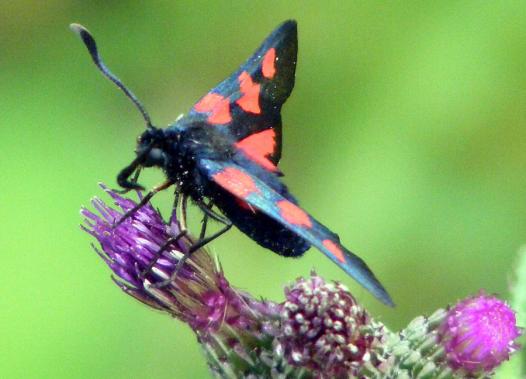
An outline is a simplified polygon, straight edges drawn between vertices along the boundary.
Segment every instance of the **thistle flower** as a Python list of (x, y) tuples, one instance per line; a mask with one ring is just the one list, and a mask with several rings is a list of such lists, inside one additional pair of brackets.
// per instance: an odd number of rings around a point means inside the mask
[[(285, 290), (286, 301), (281, 304), (257, 299), (231, 286), (217, 262), (202, 248), (194, 252), (172, 279), (172, 273), (195, 242), (190, 235), (168, 244), (161, 256), (157, 257), (159, 250), (181, 232), (175, 212), (167, 223), (150, 204), (143, 206), (122, 223), (115, 225), (137, 203), (103, 187), (115, 203), (116, 209), (95, 198), (92, 203), (96, 213), (83, 208), (80, 213), (86, 218), (82, 228), (98, 240), (102, 250), (94, 249), (113, 272), (113, 280), (125, 293), (188, 324), (196, 334), (213, 375), (222, 378), (299, 378), (303, 379), (320, 378), (438, 378), (442, 379), (486, 376), (519, 347), (514, 340), (521, 334), (515, 323), (515, 313), (501, 301), (484, 293), (462, 301), (448, 311), (440, 309), (428, 317), (419, 316), (398, 334), (392, 333), (382, 324), (373, 320), (341, 283), (326, 281), (313, 273), (309, 279), (299, 279)], [(166, 285), (156, 285), (164, 281)]]
[(389, 340), (386, 347), (386, 354), (392, 360), (386, 377), (429, 378), (489, 378), (496, 367), (509, 358), (519, 347), (515, 340), (520, 336), (520, 329), (516, 326), (514, 313), (503, 301), (482, 292), (478, 295), (464, 299), (448, 310), (440, 309), (428, 317), (420, 316), (411, 321), (408, 326), (395, 337)]
[(249, 295), (232, 287), (226, 279), (219, 265), (203, 248), (195, 251), (173, 279), (163, 287), (155, 285), (170, 278), (181, 258), (189, 252), (190, 246), (195, 242), (189, 236), (169, 245), (160, 258), (150, 267), (160, 249), (170, 238), (179, 234), (180, 226), (174, 214), (167, 224), (151, 204), (144, 205), (118, 226), (114, 226), (124, 214), (135, 206), (136, 202), (125, 198), (102, 186), (114, 201), (117, 209), (110, 207), (97, 197), (91, 201), (98, 215), (83, 207), (81, 214), (86, 218), (82, 229), (97, 238), (102, 250), (94, 249), (113, 272), (113, 281), (127, 294), (156, 309), (161, 310), (186, 323), (193, 329), (206, 354), (211, 371), (221, 377), (237, 377), (254, 372), (270, 377), (272, 372), (278, 373), (291, 370), (280, 366), (280, 359), (272, 360), (272, 324), (278, 316), (280, 307), (273, 302), (255, 300)]
[(328, 283), (313, 273), (309, 279), (300, 279), (292, 286), (285, 290), (286, 300), (282, 307), (280, 329), (278, 340), (280, 349), (290, 365), (304, 367), (312, 370), (315, 377), (336, 378), (346, 378), (357, 374), (365, 363), (380, 363), (372, 348), (383, 343), (384, 329), (382, 325), (374, 322), (365, 310), (359, 306), (346, 287), (339, 283)]
[(445, 349), (448, 364), (455, 370), (460, 370), (468, 374), (473, 375), (490, 372), (502, 362), (509, 359), (510, 354), (517, 350), (520, 346), (514, 341), (521, 335), (521, 331), (516, 325), (515, 313), (508, 305), (499, 299), (481, 292), (478, 296), (465, 299), (449, 310), (445, 319), (439, 330), (439, 337)]
[[(96, 250), (100, 256), (112, 270), (116, 284), (125, 292), (146, 304), (158, 309), (166, 311), (176, 318), (188, 323), (195, 329), (201, 332), (219, 329), (221, 323), (243, 323), (243, 317), (238, 315), (235, 310), (238, 302), (238, 295), (233, 293), (222, 273), (214, 263), (209, 255), (202, 250), (196, 251), (178, 273), (175, 279), (165, 286), (157, 288), (154, 284), (170, 278), (179, 260), (187, 253), (192, 242), (189, 238), (183, 238), (169, 246), (164, 254), (148, 269), (158, 252), (170, 237), (178, 235), (180, 230), (177, 222), (165, 223), (158, 212), (149, 203), (141, 208), (127, 220), (116, 227), (113, 226), (125, 213), (136, 205), (133, 201), (124, 198), (109, 189), (105, 191), (111, 196), (120, 210), (111, 208), (99, 199), (95, 198), (91, 203), (98, 212), (99, 216), (84, 208), (81, 212), (86, 218), (84, 229), (99, 241), (102, 251)], [(231, 317), (225, 318), (226, 313)]]

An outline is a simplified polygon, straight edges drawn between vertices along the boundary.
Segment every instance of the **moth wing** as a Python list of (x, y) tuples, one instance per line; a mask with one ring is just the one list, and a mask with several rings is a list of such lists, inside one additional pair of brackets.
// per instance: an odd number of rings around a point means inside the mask
[(261, 180), (240, 166), (230, 162), (220, 162), (202, 158), (199, 162), (200, 170), (218, 186), (263, 213), (282, 224), (317, 248), (365, 288), (386, 305), (395, 306), (388, 293), (363, 260), (341, 245), (339, 237), (320, 223), (298, 206), (285, 198)]
[(194, 105), (189, 114), (190, 117), (204, 120), (212, 126), (218, 127), (232, 138), (237, 148), (241, 150), (250, 158), (264, 167), (272, 171), (278, 171), (274, 168), (280, 160), (282, 140), (281, 108), (294, 88), (297, 53), (297, 26), (295, 21), (290, 20), (283, 23), (269, 35), (252, 55), (240, 68), (205, 95)]

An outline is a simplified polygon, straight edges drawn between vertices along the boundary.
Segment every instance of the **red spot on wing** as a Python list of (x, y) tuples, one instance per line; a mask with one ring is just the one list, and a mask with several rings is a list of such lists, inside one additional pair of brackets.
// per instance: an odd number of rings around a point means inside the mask
[(237, 197), (243, 199), (247, 198), (251, 193), (257, 193), (260, 191), (254, 181), (249, 175), (238, 169), (232, 167), (228, 167), (212, 176), (214, 181)]
[(292, 224), (303, 226), (308, 228), (312, 227), (312, 223), (308, 214), (296, 205), (289, 201), (285, 200), (278, 201), (276, 204), (280, 210), (281, 216), (288, 222)]
[(240, 91), (242, 95), (236, 102), (244, 111), (258, 114), (262, 113), (259, 104), (260, 84), (255, 83), (247, 72), (243, 71), (238, 78), (240, 87)]
[(276, 52), (275, 48), (270, 48), (266, 53), (262, 61), (262, 73), (264, 77), (268, 79), (272, 79), (274, 76), (276, 72), (275, 62), (276, 56)]
[(337, 244), (332, 241), (328, 239), (327, 239), (322, 242), (325, 248), (334, 256), (341, 262), (344, 263), (346, 262), (345, 256), (342, 249)]
[(209, 93), (203, 97), (199, 102), (194, 105), (194, 109), (198, 112), (202, 113), (207, 112), (211, 112), (217, 104), (219, 101), (223, 100), (223, 96), (220, 95), (215, 93)]
[(232, 121), (232, 118), (230, 112), (230, 105), (228, 99), (224, 99), (213, 109), (211, 114), (208, 118), (207, 121), (213, 124), (226, 124)]
[(274, 129), (266, 129), (266, 130), (253, 134), (236, 143), (235, 146), (242, 151), (251, 159), (266, 169), (273, 172), (277, 171), (277, 167), (267, 157), (274, 153), (276, 145), (275, 140), (276, 135)]
[(214, 93), (209, 93), (202, 98), (199, 102), (194, 105), (194, 110), (200, 113), (210, 113), (210, 114), (207, 120), (209, 123), (216, 124), (225, 124), (231, 122), (232, 118), (230, 112), (230, 104), (228, 99), (218, 94)]

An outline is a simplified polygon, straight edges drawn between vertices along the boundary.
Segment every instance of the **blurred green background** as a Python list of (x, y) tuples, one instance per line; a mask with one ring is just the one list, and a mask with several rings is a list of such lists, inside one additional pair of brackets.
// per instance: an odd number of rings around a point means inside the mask
[[(381, 305), (315, 249), (300, 260), (284, 259), (261, 248), (236, 230), (212, 244), (232, 283), (255, 294), (279, 301), (285, 284), (315, 268), (323, 276), (344, 281), (375, 316), (397, 330), (416, 315), (430, 312), (482, 288), (505, 297), (517, 250), (526, 240), (526, 2), (298, 2), (98, 1), (3, 1), (0, 7), (0, 75), (1, 217), (0, 376), (10, 378), (185, 378), (207, 376), (207, 370), (194, 336), (186, 326), (151, 310), (122, 294), (110, 281), (109, 271), (88, 246), (92, 240), (79, 230), (79, 208), (95, 195), (103, 196), (97, 181), (114, 186), (116, 173), (132, 159), (136, 136), (143, 130), (142, 120), (129, 101), (96, 71), (79, 39), (68, 30), (68, 23), (81, 22), (95, 34), (106, 62), (147, 106), (157, 125), (167, 125), (246, 59), (273, 28), (287, 18), (296, 18), (299, 25), (299, 56), (296, 88), (284, 109), (284, 151), (281, 166), (287, 182), (304, 207), (341, 235), (343, 242), (367, 261), (398, 303), (394, 310)], [(172, 195), (163, 193), (157, 200), (159, 208), (169, 211)], [(160, 182), (162, 175), (150, 172), (143, 179), (149, 186)]]

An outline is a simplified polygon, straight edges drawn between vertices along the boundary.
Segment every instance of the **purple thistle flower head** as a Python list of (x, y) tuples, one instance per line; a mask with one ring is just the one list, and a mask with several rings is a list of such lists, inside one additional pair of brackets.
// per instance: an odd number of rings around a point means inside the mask
[(281, 331), (278, 337), (279, 347), (290, 365), (301, 366), (314, 371), (315, 377), (330, 378), (345, 378), (356, 375), (365, 362), (369, 363), (376, 359), (372, 348), (383, 341), (384, 332), (383, 327), (372, 320), (364, 309), (359, 306), (346, 287), (339, 283), (328, 283), (313, 273), (309, 279), (300, 278), (292, 287), (285, 289), (286, 298), (281, 315)]
[[(165, 222), (159, 213), (150, 204), (144, 205), (123, 222), (115, 226), (127, 211), (135, 207), (137, 203), (101, 186), (114, 200), (115, 208), (96, 198), (91, 202), (96, 212), (83, 208), (80, 213), (86, 218), (82, 229), (97, 238), (102, 250), (95, 249), (112, 271), (115, 283), (127, 294), (154, 308), (164, 311), (188, 324), (198, 336), (198, 340), (206, 355), (210, 369), (217, 377), (250, 377), (250, 372), (259, 377), (270, 377), (277, 372), (292, 372), (294, 368), (282, 367), (282, 357), (273, 358), (273, 339), (281, 307), (276, 303), (254, 299), (248, 294), (231, 287), (219, 266), (203, 248), (193, 252), (175, 278), (170, 279), (180, 259), (189, 252), (194, 241), (188, 236), (170, 244), (159, 259), (155, 260), (161, 247), (180, 233), (180, 227), (174, 211), (169, 222)], [(155, 284), (170, 278), (167, 285), (159, 286)]]
[(490, 372), (505, 360), (509, 359), (510, 354), (517, 350), (520, 346), (515, 341), (521, 334), (521, 330), (516, 325), (515, 313), (506, 303), (499, 299), (481, 292), (479, 295), (465, 299), (449, 310), (446, 317), (439, 330), (439, 337), (445, 350), (447, 362), (451, 368), (463, 371), (470, 375), (478, 375)]
[(170, 238), (179, 234), (180, 226), (174, 214), (167, 224), (150, 203), (142, 207), (121, 224), (115, 227), (117, 221), (137, 204), (102, 186), (112, 198), (117, 208), (112, 208), (96, 197), (91, 201), (98, 214), (83, 208), (80, 213), (86, 218), (82, 229), (96, 238), (100, 244), (102, 251), (95, 249), (112, 271), (114, 281), (123, 291), (144, 303), (157, 309), (162, 310), (187, 323), (202, 336), (219, 330), (222, 326), (244, 328), (251, 323), (246, 315), (247, 301), (246, 295), (232, 288), (227, 281), (218, 265), (203, 248), (194, 252), (171, 282), (165, 286), (157, 288), (155, 284), (170, 278), (180, 260), (189, 250), (194, 241), (189, 237), (184, 237), (169, 245), (162, 255), (148, 271), (149, 266), (155, 258), (160, 249)]

